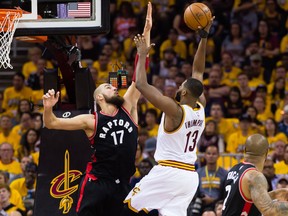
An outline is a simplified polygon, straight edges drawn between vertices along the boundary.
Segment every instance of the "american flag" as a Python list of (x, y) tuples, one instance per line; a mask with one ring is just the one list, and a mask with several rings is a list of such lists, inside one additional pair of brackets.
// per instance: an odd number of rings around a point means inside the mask
[(90, 17), (91, 15), (91, 3), (89, 2), (78, 2), (74, 3), (68, 3), (68, 17), (81, 17), (85, 18), (86, 17)]

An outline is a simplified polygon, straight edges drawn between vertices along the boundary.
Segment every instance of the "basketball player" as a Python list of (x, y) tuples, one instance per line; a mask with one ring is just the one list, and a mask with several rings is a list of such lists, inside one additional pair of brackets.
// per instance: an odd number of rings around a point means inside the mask
[[(266, 138), (259, 134), (255, 134), (248, 137), (245, 144), (244, 162), (242, 162), (232, 168), (227, 175), (225, 185), (225, 199), (223, 204), (223, 208), (222, 216), (261, 216), (261, 214), (265, 216), (277, 215), (278, 216), (288, 216), (288, 194), (288, 189), (280, 189), (272, 191), (268, 193), (268, 184), (266, 179), (262, 172), (269, 148), (269, 144)], [(281, 200), (283, 201), (276, 201)]]
[[(49, 90), (43, 97), (44, 112), (43, 115), (45, 126), (50, 129), (67, 130), (84, 130), (90, 141), (91, 145), (95, 150), (92, 156), (92, 161), (88, 163), (85, 175), (79, 188), (79, 196), (76, 209), (78, 216), (116, 216), (121, 213), (123, 206), (123, 201), (130, 189), (129, 184), (130, 177), (135, 173), (135, 158), (137, 146), (138, 130), (137, 121), (138, 123), (137, 107), (137, 103), (141, 93), (135, 88), (135, 74), (132, 83), (123, 97), (119, 96), (117, 89), (110, 84), (106, 83), (100, 85), (94, 92), (94, 99), (102, 109), (93, 114), (84, 114), (68, 119), (58, 118), (53, 114), (52, 109), (59, 99), (59, 92), (55, 93), (53, 89)], [(148, 41), (150, 37), (151, 26), (146, 24), (144, 28), (143, 34)]]
[[(145, 59), (151, 47), (146, 41), (144, 37), (139, 35), (134, 39), (139, 57), (139, 60), (136, 69), (136, 86), (143, 95), (156, 107), (163, 111), (161, 122), (159, 126), (156, 149), (154, 157), (158, 163), (140, 182), (136, 184), (124, 201), (127, 204), (124, 209), (122, 215), (125, 216), (146, 213), (154, 209), (158, 209), (159, 215), (180, 216), (186, 216), (187, 212), (187, 208), (197, 189), (199, 181), (197, 172), (195, 172), (194, 164), (197, 159), (196, 152), (196, 145), (204, 129), (205, 123), (205, 118), (204, 109), (206, 102), (203, 92), (203, 87), (202, 83), (205, 64), (205, 53), (208, 33), (213, 19), (211, 19), (210, 23), (201, 31), (205, 31), (198, 47), (194, 60), (192, 77), (183, 82), (177, 93), (177, 99), (179, 103), (169, 97), (164, 96), (153, 86), (148, 84), (145, 69)], [(150, 2), (148, 5), (150, 14), (152, 9)], [(152, 18), (150, 15), (148, 20), (152, 23)]]

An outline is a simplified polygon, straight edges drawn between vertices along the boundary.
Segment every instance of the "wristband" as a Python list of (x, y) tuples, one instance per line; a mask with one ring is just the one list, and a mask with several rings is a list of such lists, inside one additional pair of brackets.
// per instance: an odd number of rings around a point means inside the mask
[(200, 37), (203, 38), (207, 38), (209, 34), (209, 33), (204, 30), (205, 29), (200, 29), (199, 32), (198, 32)]

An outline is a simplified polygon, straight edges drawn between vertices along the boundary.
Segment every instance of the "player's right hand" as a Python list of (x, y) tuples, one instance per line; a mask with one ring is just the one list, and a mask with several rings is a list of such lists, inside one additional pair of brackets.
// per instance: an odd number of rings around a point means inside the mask
[(208, 24), (204, 29), (205, 31), (209, 33), (211, 27), (215, 18), (215, 16), (213, 16), (210, 20)]
[(55, 95), (55, 90), (53, 89), (49, 89), (47, 93), (43, 95), (42, 100), (43, 98), (43, 103), (44, 107), (48, 108), (52, 107), (58, 102), (60, 93), (59, 90)]

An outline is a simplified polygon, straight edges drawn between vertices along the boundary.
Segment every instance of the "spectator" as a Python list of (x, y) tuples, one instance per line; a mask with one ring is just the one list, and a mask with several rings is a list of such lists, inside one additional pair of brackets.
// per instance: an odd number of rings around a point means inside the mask
[(288, 182), (287, 178), (283, 177), (284, 178), (280, 178), (277, 184), (277, 189), (286, 188), (288, 188)]
[(169, 30), (168, 39), (163, 42), (160, 47), (160, 59), (164, 59), (164, 51), (168, 49), (173, 49), (176, 54), (177, 57), (181, 59), (186, 60), (187, 58), (187, 48), (186, 43), (178, 39), (178, 33), (176, 29), (173, 28)]
[(269, 108), (270, 108), (269, 106), (267, 107), (266, 103), (266, 99), (260, 96), (256, 96), (252, 103), (252, 105), (256, 108), (257, 112), (257, 119), (263, 123), (264, 125), (265, 123), (265, 122), (268, 118), (272, 118), (274, 117), (272, 113)]
[(278, 175), (283, 175), (287, 177), (288, 177), (288, 144), (286, 144), (284, 150), (284, 159), (281, 161), (277, 163), (275, 163), (275, 174)]
[(32, 116), (33, 128), (38, 131), (41, 132), (41, 130), (43, 127), (43, 123), (42, 114), (40, 113), (32, 113)]
[(179, 40), (187, 41), (191, 41), (193, 37), (193, 33), (186, 24), (184, 20), (184, 15), (183, 17), (184, 12), (189, 5), (189, 3), (185, 3), (185, 5), (183, 6), (181, 11), (175, 15), (173, 22), (173, 28), (177, 31)]
[(27, 210), (27, 214), (31, 213), (32, 210), (34, 205), (35, 193), (36, 184), (37, 170), (37, 165), (34, 163), (28, 163), (25, 168), (24, 177), (22, 178), (17, 179), (12, 182), (11, 181), (10, 187), (18, 191), (22, 197), (26, 210)]
[(288, 138), (288, 105), (286, 105), (283, 110), (282, 118), (281, 122), (278, 123), (278, 126), (279, 132), (285, 133)]
[(149, 137), (149, 136), (148, 132), (146, 128), (140, 128), (138, 132), (138, 143), (140, 146), (143, 152), (145, 146), (145, 142)]
[(265, 161), (264, 163), (264, 167), (262, 172), (266, 178), (268, 183), (268, 192), (276, 189), (277, 188), (277, 184), (279, 180), (279, 177), (275, 175), (275, 172), (274, 163), (272, 159), (268, 157)]
[[(19, 160), (25, 156), (30, 156), (31, 158), (33, 154), (34, 156), (36, 152), (39, 152), (39, 146), (36, 146), (38, 140), (40, 136), (39, 132), (32, 128), (30, 128), (22, 135), (20, 143), (21, 146), (18, 151), (18, 156)], [(38, 163), (38, 158), (34, 158), (33, 162), (34, 161), (37, 165)]]
[(37, 70), (33, 72), (29, 75), (29, 76), (27, 80), (27, 85), (33, 90), (38, 90), (42, 88), (41, 84), (40, 83), (40, 76), (43, 75), (44, 75), (44, 70), (47, 63), (48, 62), (44, 59), (42, 58), (37, 61), (37, 66), (36, 64)]
[(158, 118), (157, 114), (158, 115), (156, 110), (152, 108), (150, 108), (146, 110), (145, 117), (145, 122), (144, 126), (148, 132), (149, 137), (157, 137), (158, 132), (158, 128), (159, 126), (157, 122)]
[(246, 40), (250, 40), (253, 38), (253, 34), (256, 30), (257, 29), (258, 17), (256, 11), (255, 4), (251, 1), (253, 0), (241, 0), (239, 4), (235, 6), (231, 14), (233, 20), (238, 21), (236, 22), (241, 23), (243, 38)]
[(7, 180), (7, 182), (4, 183), (7, 183), (8, 182), (9, 184), (15, 180), (16, 179), (24, 177), (24, 175), (25, 169), (27, 164), (33, 162), (31, 157), (27, 156), (23, 156), (20, 161), (20, 164), (22, 172), (20, 174), (16, 175), (15, 175)]
[(244, 151), (244, 149), (245, 143), (249, 135), (251, 135), (251, 131), (250, 133), (251, 127), (251, 119), (249, 115), (245, 114), (244, 114), (239, 117), (239, 128), (240, 130), (231, 134), (228, 139), (226, 151), (232, 153), (243, 153)]
[(266, 85), (266, 81), (265, 83), (264, 78), (265, 69), (266, 68), (262, 67), (262, 58), (260, 54), (254, 54), (249, 57), (249, 63), (248, 70), (246, 67), (247, 73), (249, 76), (249, 86), (253, 89), (251, 90), (255, 90), (257, 86), (262, 85)]
[(96, 84), (97, 86), (103, 83), (108, 81), (108, 78), (109, 72), (113, 72), (112, 67), (109, 63), (110, 61), (109, 57), (105, 54), (100, 52), (98, 60), (93, 62), (93, 63), (92, 67), (96, 69), (98, 72), (97, 82)]
[[(21, 196), (17, 190), (13, 189), (10, 188), (11, 193), (10, 198), (10, 202), (23, 212), (27, 211), (26, 210), (24, 206), (24, 204)], [(0, 185), (9, 185), (9, 181), (10, 181), (8, 174), (9, 173), (3, 172), (5, 171), (0, 170)]]
[(179, 88), (181, 85), (186, 79), (185, 73), (184, 75), (182, 72), (178, 72), (175, 76), (175, 81), (177, 89), (179, 89)]
[(237, 131), (238, 119), (229, 119), (224, 117), (223, 108), (220, 103), (212, 103), (210, 112), (211, 116), (211, 117), (206, 118), (206, 120), (207, 122), (212, 119), (212, 120), (216, 121), (219, 130), (219, 134), (224, 137), (224, 142), (226, 142), (227, 143), (229, 135), (232, 133)]
[(14, 150), (11, 144), (3, 142), (0, 146), (0, 170), (4, 171), (9, 173), (9, 178), (11, 178), (15, 175), (22, 173), (21, 167), (19, 162), (15, 160), (13, 156), (14, 154)]
[(264, 129), (265, 127), (265, 131), (264, 133), (269, 143), (269, 152), (273, 151), (275, 147), (275, 142), (278, 142), (276, 141), (281, 140), (287, 143), (287, 137), (284, 133), (278, 132), (277, 124), (275, 120), (272, 118), (268, 118), (265, 122)]
[(138, 167), (137, 167), (140, 173), (139, 177), (132, 177), (130, 181), (130, 184), (132, 188), (136, 185), (135, 184), (139, 182), (143, 177), (147, 175), (152, 168), (153, 166), (152, 162), (147, 157), (146, 159), (142, 159), (138, 165)]
[(277, 163), (283, 160), (284, 160), (284, 150), (286, 142), (282, 140), (279, 140), (274, 143), (274, 150), (271, 154), (271, 158), (275, 164), (276, 163)]
[(222, 216), (222, 210), (223, 204), (223, 200), (220, 200), (216, 202), (215, 207), (216, 216)]
[(191, 63), (187, 61), (183, 61), (185, 62), (182, 62), (180, 68), (180, 72), (184, 74), (186, 78), (186, 79), (192, 76), (192, 68), (191, 70), (192, 66)]
[(242, 101), (240, 89), (236, 86), (232, 87), (231, 86), (228, 97), (224, 104), (225, 108), (226, 117), (229, 118), (236, 118), (242, 114), (244, 106)]
[[(40, 89), (36, 90), (33, 90), (32, 97), (33, 106), (31, 108), (32, 110), (31, 111), (43, 113), (44, 110), (43, 105), (43, 100), (42, 98), (44, 90), (44, 74), (43, 74), (39, 76), (39, 79)], [(66, 91), (64, 94), (61, 88), (61, 97), (64, 98), (65, 98), (66, 94)], [(65, 91), (67, 90), (64, 87)]]
[(154, 165), (156, 165), (157, 164), (154, 157), (155, 152), (156, 148), (156, 141), (157, 141), (155, 137), (151, 137), (153, 138), (148, 138), (145, 142), (145, 146), (143, 151), (144, 157), (145, 159), (149, 159), (152, 163)]
[(172, 66), (178, 66), (180, 62), (179, 58), (177, 57), (177, 53), (172, 49), (174, 48), (165, 48), (167, 49), (163, 50), (163, 57), (160, 61), (158, 65), (155, 65), (155, 66), (151, 68), (153, 75), (158, 75), (162, 77), (167, 78), (169, 73), (169, 68)]
[(278, 37), (280, 32), (279, 31), (281, 27), (281, 15), (277, 10), (277, 3), (273, 0), (266, 0), (266, 2), (264, 10), (264, 14), (263, 18), (267, 21), (267, 24), (270, 28), (272, 34), (276, 34)]
[(206, 161), (206, 165), (205, 166), (198, 169), (197, 172), (199, 176), (199, 192), (198, 197), (201, 198), (202, 204), (202, 212), (207, 208), (209, 208), (214, 209), (217, 201), (223, 199), (223, 194), (224, 190), (223, 185), (226, 177), (227, 171), (221, 167), (218, 167), (217, 162), (217, 161), (219, 157), (219, 152), (217, 147), (215, 146), (208, 146), (206, 149), (204, 156)]
[(223, 75), (223, 79), (230, 80), (231, 84), (231, 85), (235, 85), (237, 80), (237, 76), (243, 71), (238, 67), (234, 65), (236, 64), (233, 62), (233, 54), (228, 52), (223, 52), (221, 55), (221, 59)]
[(249, 78), (247, 74), (243, 72), (239, 74), (238, 73), (237, 79), (237, 83), (240, 91), (243, 104), (246, 107), (251, 105), (253, 100), (255, 97), (255, 92), (251, 90), (250, 86), (249, 85)]
[(275, 80), (279, 78), (281, 78), (285, 79), (285, 90), (287, 90), (288, 88), (288, 83), (286, 82), (287, 78), (286, 76), (287, 72), (287, 70), (283, 64), (281, 62), (281, 64), (275, 67), (271, 76), (270, 83), (269, 85), (268, 83), (267, 89), (268, 87), (268, 92), (272, 92), (272, 90), (275, 84)]
[(276, 111), (278, 106), (279, 108), (281, 101), (283, 101), (285, 97), (285, 92), (286, 94), (285, 87), (286, 83), (285, 78), (277, 78), (274, 83), (273, 87), (269, 89), (268, 94), (269, 100), (271, 104), (271, 110), (274, 114)]
[[(6, 184), (0, 184), (0, 194), (1, 192), (0, 201), (1, 205), (4, 211), (10, 215), (12, 214), (17, 215), (25, 216), (25, 212), (21, 211), (21, 209), (18, 209), (14, 204), (10, 202), (11, 192), (10, 187)], [(23, 214), (20, 213), (22, 212)]]
[(93, 37), (90, 35), (79, 35), (77, 38), (77, 46), (81, 51), (81, 56), (82, 60), (87, 62), (89, 66), (89, 62), (94, 61), (98, 59), (98, 53), (100, 53), (100, 47), (99, 43), (95, 43), (93, 40)]
[(264, 126), (257, 118), (258, 112), (257, 114), (257, 109), (253, 106), (248, 106), (246, 110), (246, 114), (250, 116), (251, 120), (251, 131), (252, 135), (254, 133), (264, 134)]
[(119, 8), (118, 14), (117, 14), (113, 24), (113, 27), (114, 35), (118, 37), (118, 40), (122, 42), (124, 39), (128, 37), (129, 33), (129, 28), (133, 27), (137, 27), (137, 19), (135, 14), (131, 3), (126, 1), (122, 1)]
[(32, 89), (28, 87), (25, 86), (24, 79), (25, 79), (24, 75), (20, 73), (16, 73), (13, 77), (13, 81), (12, 82), (13, 86), (9, 87), (7, 87), (4, 91), (4, 99), (2, 105), (3, 110), (7, 112), (8, 113), (13, 115), (13, 117), (16, 117), (17, 113), (17, 110), (20, 100), (26, 98), (24, 99), (28, 99), (31, 97), (32, 93)]
[(216, 214), (214, 210), (213, 209), (209, 209), (209, 208), (205, 210), (204, 211), (202, 214), (202, 216), (216, 216)]
[(242, 37), (242, 33), (241, 24), (236, 22), (233, 22), (230, 24), (229, 35), (226, 36), (222, 44), (222, 53), (224, 52), (231, 53), (233, 58), (232, 60), (237, 67), (240, 68), (244, 61), (244, 52), (245, 42)]
[[(22, 68), (22, 72), (25, 78), (25, 80), (28, 79), (29, 75), (34, 72), (34, 74), (37, 70), (37, 66), (38, 62), (42, 57), (42, 50), (38, 47), (35, 46), (28, 49), (28, 55), (29, 61), (25, 63), (24, 64)], [(53, 66), (52, 62), (48, 61), (47, 60), (45, 67), (52, 70)]]
[(178, 89), (176, 84), (174, 80), (175, 79), (166, 79), (165, 82), (163, 94), (164, 95), (173, 99), (174, 99), (175, 96)]
[(10, 116), (5, 114), (4, 113), (1, 117), (0, 115), (0, 130), (1, 128), (0, 137), (0, 144), (1, 144), (5, 142), (10, 143), (13, 147), (13, 149), (17, 149), (19, 146), (19, 144), (18, 139), (16, 139), (12, 132), (12, 121)]
[(16, 139), (18, 145), (15, 148), (15, 153), (17, 157), (18, 150), (21, 138), (24, 133), (29, 129), (33, 127), (32, 116), (31, 112), (25, 112), (21, 114), (20, 119), (20, 123), (12, 128), (12, 132), (11, 132), (15, 138), (15, 141)]
[(230, 88), (226, 84), (222, 84), (221, 81), (222, 81), (222, 77), (221, 72), (215, 70), (211, 70), (209, 74), (208, 80), (208, 84), (206, 85), (205, 86), (205, 90), (207, 97), (207, 102), (208, 100), (207, 107), (212, 104), (210, 103), (217, 102), (223, 104), (224, 104), (224, 99), (227, 95), (228, 96)]
[(220, 134), (219, 135), (217, 123), (213, 120), (207, 120), (206, 123), (205, 128), (198, 143), (198, 150), (203, 153), (205, 152), (207, 147), (212, 145), (217, 147), (220, 153), (224, 152), (225, 150), (225, 146), (223, 138)]
[(263, 19), (259, 21), (256, 33), (256, 40), (258, 40), (258, 42), (260, 49), (260, 53), (263, 60), (263, 66), (265, 67), (266, 71), (265, 75), (264, 76), (266, 83), (269, 83), (271, 73), (276, 64), (276, 57), (279, 55), (280, 51), (279, 46), (280, 42), (276, 34), (271, 34), (270, 27), (272, 26), (269, 26), (266, 20)]
[(30, 112), (32, 111), (31, 98), (29, 100), (27, 99), (21, 99), (19, 102), (18, 108), (17, 110), (17, 114), (16, 121), (14, 125), (17, 124), (19, 124), (20, 120), (20, 116), (22, 116), (22, 113), (26, 112)]

